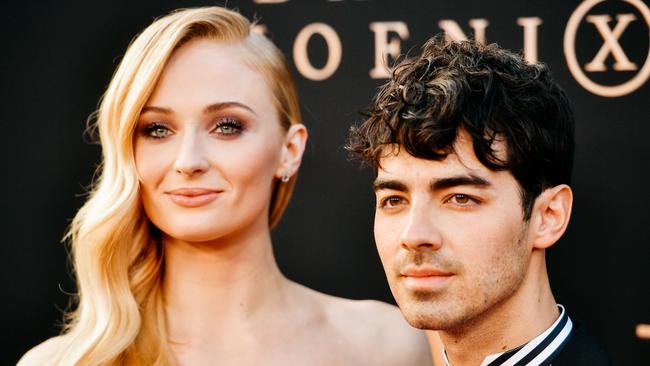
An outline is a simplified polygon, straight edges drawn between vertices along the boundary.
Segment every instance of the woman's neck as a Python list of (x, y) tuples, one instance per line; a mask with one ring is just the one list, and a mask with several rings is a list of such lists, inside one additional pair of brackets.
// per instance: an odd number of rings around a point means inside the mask
[(247, 329), (246, 325), (255, 323), (258, 319), (262, 319), (269, 310), (283, 304), (289, 282), (280, 272), (274, 259), (269, 230), (266, 228), (209, 243), (190, 243), (171, 238), (163, 238), (165, 257), (165, 273), (163, 279), (163, 291), (169, 338), (171, 342), (184, 344), (189, 343), (198, 346), (219, 341), (231, 336), (233, 332)]

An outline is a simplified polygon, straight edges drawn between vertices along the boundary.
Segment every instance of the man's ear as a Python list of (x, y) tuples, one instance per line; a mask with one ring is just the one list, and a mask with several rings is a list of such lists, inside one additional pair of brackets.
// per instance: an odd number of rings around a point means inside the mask
[(530, 228), (533, 230), (533, 248), (545, 249), (553, 245), (564, 233), (569, 223), (572, 207), (573, 196), (571, 188), (567, 184), (562, 184), (545, 190), (537, 197), (531, 216), (532, 224)]
[(292, 124), (286, 134), (283, 143), (280, 160), (280, 164), (275, 174), (277, 178), (282, 179), (283, 176), (291, 177), (296, 173), (300, 165), (305, 148), (308, 135), (306, 127), (302, 124)]

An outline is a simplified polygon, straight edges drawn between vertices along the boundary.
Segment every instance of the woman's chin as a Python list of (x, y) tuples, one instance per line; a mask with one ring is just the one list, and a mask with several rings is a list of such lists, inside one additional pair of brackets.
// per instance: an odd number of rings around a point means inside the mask
[(225, 227), (221, 227), (215, 224), (205, 225), (194, 223), (189, 223), (186, 225), (179, 225), (173, 228), (166, 228), (161, 230), (168, 239), (192, 243), (201, 243), (216, 242), (228, 236), (233, 230)]
[(265, 216), (265, 211), (261, 210), (247, 215), (231, 215), (227, 216), (222, 214), (170, 215), (163, 215), (150, 217), (151, 222), (163, 233), (167, 240), (173, 240), (194, 243), (216, 243), (226, 241), (230, 238), (235, 240), (250, 236), (251, 232), (256, 232), (260, 230), (268, 230), (268, 221)]

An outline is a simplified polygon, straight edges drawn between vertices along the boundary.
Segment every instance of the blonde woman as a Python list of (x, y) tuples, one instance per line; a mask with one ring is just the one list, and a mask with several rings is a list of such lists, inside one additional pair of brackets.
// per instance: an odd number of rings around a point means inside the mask
[(97, 124), (103, 150), (103, 165), (91, 195), (74, 219), (69, 233), (78, 285), (78, 302), (62, 335), (35, 347), (22, 358), (18, 365), (424, 365), (431, 362), (424, 335), (408, 327), (395, 307), (372, 301), (352, 301), (321, 294), (286, 279), (278, 269), (272, 251), (270, 230), (279, 220), (291, 194), (307, 138), (306, 128), (301, 123), (296, 91), (282, 54), (263, 36), (249, 32), (251, 24), (239, 14), (222, 8), (213, 7), (176, 11), (154, 22), (130, 45), (103, 98), (98, 113)]

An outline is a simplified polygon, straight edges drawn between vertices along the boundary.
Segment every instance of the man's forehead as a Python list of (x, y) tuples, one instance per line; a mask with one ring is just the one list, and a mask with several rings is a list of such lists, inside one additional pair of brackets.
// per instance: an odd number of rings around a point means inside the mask
[[(407, 152), (404, 146), (396, 143), (384, 145), (381, 151), (379, 161), (378, 172), (387, 165), (403, 166), (418, 165), (418, 160), (422, 162), (433, 162), (444, 163), (441, 165), (453, 165), (458, 164), (472, 171), (478, 171), (493, 172), (481, 163), (475, 155), (472, 137), (464, 128), (460, 128), (451, 147), (445, 147), (438, 152), (446, 158), (438, 160), (419, 158), (415, 157)], [(504, 161), (507, 160), (507, 143), (503, 135), (499, 134), (495, 134), (490, 147), (495, 157)], [(405, 158), (410, 157), (411, 159)]]
[(472, 151), (467, 151), (463, 149), (457, 149), (449, 154), (441, 160), (428, 159), (416, 157), (410, 154), (402, 147), (400, 148), (393, 148), (382, 155), (380, 159), (377, 174), (378, 177), (404, 178), (411, 177), (444, 178), (445, 176), (469, 174), (486, 177), (491, 175), (491, 171), (486, 167), (477, 159)]

